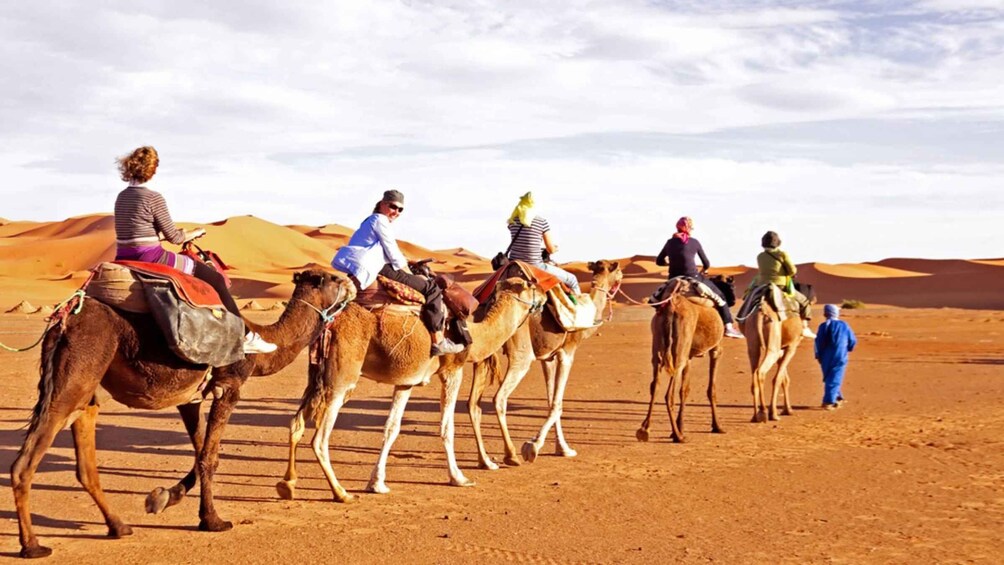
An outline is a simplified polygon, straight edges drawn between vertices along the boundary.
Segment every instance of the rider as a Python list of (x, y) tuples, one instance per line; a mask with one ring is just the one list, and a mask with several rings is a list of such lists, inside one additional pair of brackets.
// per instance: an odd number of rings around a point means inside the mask
[[(657, 266), (669, 266), (668, 278), (683, 276), (698, 280), (722, 299), (721, 304), (716, 308), (725, 325), (725, 337), (741, 339), (745, 336), (734, 327), (732, 315), (719, 288), (703, 274), (710, 268), (710, 263), (699, 241), (689, 235), (693, 229), (693, 220), (688, 217), (681, 217), (676, 224), (677, 231), (665, 244), (656, 259)], [(700, 257), (704, 269), (699, 271), (696, 265), (695, 255)]]
[[(176, 227), (162, 195), (144, 186), (156, 173), (159, 163), (158, 154), (153, 147), (146, 146), (135, 149), (130, 155), (118, 159), (118, 166), (122, 180), (130, 184), (118, 194), (114, 207), (114, 214), (117, 250), (115, 259), (165, 264), (186, 274), (194, 276), (210, 284), (218, 294), (226, 309), (241, 319), (241, 314), (221, 274), (205, 263), (165, 250), (160, 243), (161, 238), (175, 244), (181, 244), (205, 235), (205, 229), (198, 228), (190, 232)], [(265, 341), (258, 333), (249, 329), (243, 342), (244, 353), (269, 353), (277, 349), (276, 345)]]
[(808, 325), (811, 318), (811, 306), (808, 298), (789, 284), (790, 279), (797, 273), (797, 268), (785, 252), (780, 249), (781, 241), (779, 235), (772, 231), (768, 231), (762, 236), (761, 243), (764, 250), (757, 256), (758, 273), (751, 283), (750, 288), (771, 283), (775, 284), (795, 299), (799, 306), (800, 313), (803, 323), (802, 335), (811, 338), (816, 337)]
[(512, 239), (512, 244), (509, 253), (509, 259), (523, 261), (554, 275), (576, 295), (582, 293), (576, 276), (551, 262), (544, 262), (543, 251), (550, 255), (558, 251), (558, 247), (551, 239), (549, 222), (541, 216), (537, 215), (534, 209), (534, 200), (531, 192), (527, 192), (521, 198), (507, 221), (507, 225)]
[(464, 351), (464, 346), (453, 342), (444, 333), (446, 318), (441, 289), (430, 279), (412, 273), (404, 256), (401, 252), (391, 229), (391, 225), (404, 210), (404, 198), (402, 193), (396, 190), (384, 191), (383, 197), (375, 206), (372, 214), (365, 219), (351, 237), (348, 244), (338, 250), (331, 263), (336, 270), (347, 273), (360, 290), (368, 288), (376, 279), (378, 274), (406, 285), (421, 292), (426, 299), (421, 311), (421, 319), (433, 335), (432, 355), (455, 354)]

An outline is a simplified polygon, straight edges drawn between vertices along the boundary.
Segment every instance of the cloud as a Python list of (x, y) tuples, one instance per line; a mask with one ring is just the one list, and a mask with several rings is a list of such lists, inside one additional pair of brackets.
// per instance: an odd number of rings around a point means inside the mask
[[(404, 1), (318, 3), (258, 0), (236, 5), (185, 0), (174, 2), (73, 4), (14, 3), (0, 19), (0, 74), (18, 79), (0, 82), (0, 196), (5, 197), (4, 217), (48, 219), (109, 210), (119, 185), (113, 159), (140, 144), (156, 145), (164, 160), (156, 181), (178, 218), (207, 221), (250, 212), (280, 223), (356, 223), (372, 206), (373, 195), (392, 185), (416, 197), (402, 228), (416, 242), (443, 247), (465, 245), (490, 254), (506, 233), (485, 228), (511, 208), (514, 196), (533, 188), (549, 204), (566, 259), (631, 254), (664, 238), (665, 215), (698, 215), (721, 261), (745, 258), (727, 232), (752, 242), (765, 225), (779, 225), (797, 236), (801, 256), (843, 261), (891, 254), (936, 253), (940, 244), (921, 237), (935, 212), (966, 235), (971, 254), (991, 254), (990, 238), (976, 238), (993, 224), (975, 216), (973, 202), (991, 202), (1002, 178), (999, 142), (1004, 116), (1004, 15), (997, 2), (782, 0), (596, 0), (564, 3)], [(832, 214), (882, 222), (895, 215), (899, 229), (847, 245), (847, 236), (825, 228)], [(967, 195), (958, 201), (940, 202), (949, 192)]]

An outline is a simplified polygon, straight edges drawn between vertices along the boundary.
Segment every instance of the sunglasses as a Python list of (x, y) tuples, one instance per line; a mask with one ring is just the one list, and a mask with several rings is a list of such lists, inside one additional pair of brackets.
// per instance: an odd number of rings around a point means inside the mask
[(401, 213), (404, 211), (404, 207), (393, 203), (387, 203), (388, 208), (399, 213)]

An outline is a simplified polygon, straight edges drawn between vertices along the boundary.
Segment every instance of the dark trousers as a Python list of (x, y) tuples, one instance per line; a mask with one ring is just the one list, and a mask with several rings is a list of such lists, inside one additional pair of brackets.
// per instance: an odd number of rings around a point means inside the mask
[(417, 290), (422, 293), (426, 301), (421, 310), (420, 317), (430, 332), (444, 331), (446, 318), (441, 289), (430, 279), (395, 269), (390, 264), (385, 264), (379, 274)]
[(704, 284), (714, 293), (722, 299), (723, 303), (720, 307), (716, 303), (715, 307), (724, 323), (729, 324), (733, 322), (731, 311), (725, 302), (726, 301), (725, 297), (719, 288), (712, 281), (702, 274), (698, 273), (693, 275), (688, 275)]
[(228, 311), (240, 317), (241, 315), (239, 309), (226, 285), (224, 277), (213, 268), (206, 264), (199, 261), (194, 261), (195, 265), (194, 267), (193, 276), (210, 284), (219, 295), (222, 303)]

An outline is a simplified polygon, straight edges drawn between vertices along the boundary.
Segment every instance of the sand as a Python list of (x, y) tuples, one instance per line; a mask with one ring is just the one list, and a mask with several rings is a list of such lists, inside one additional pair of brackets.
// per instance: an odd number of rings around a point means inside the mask
[[(137, 411), (106, 401), (98, 427), (99, 464), (110, 503), (136, 533), (125, 540), (107, 540), (101, 515), (74, 478), (72, 438), (63, 430), (35, 476), (32, 506), (37, 535), (55, 550), (53, 563), (253, 563), (333, 561), (355, 563), (553, 563), (758, 562), (781, 563), (998, 562), (1004, 551), (1004, 458), (999, 431), (1004, 428), (1004, 260), (962, 260), (893, 259), (865, 265), (799, 265), (801, 279), (814, 284), (825, 302), (849, 298), (865, 301), (866, 309), (843, 312), (861, 338), (846, 378), (847, 405), (832, 413), (819, 410), (822, 382), (808, 346), (797, 354), (791, 369), (795, 414), (776, 423), (753, 425), (748, 364), (743, 342), (727, 341), (719, 374), (718, 403), (726, 435), (711, 435), (705, 389), (707, 360), (696, 360), (686, 424), (690, 442), (672, 445), (665, 410), (658, 407), (649, 444), (634, 440), (649, 399), (650, 308), (617, 304), (613, 320), (579, 350), (566, 396), (565, 434), (580, 456), (569, 460), (552, 456), (553, 436), (534, 465), (480, 471), (464, 403), (457, 407), (457, 455), (466, 475), (479, 484), (467, 489), (449, 487), (438, 429), (439, 384), (415, 392), (388, 467), (389, 496), (362, 493), (379, 450), (391, 390), (363, 380), (341, 414), (332, 442), (333, 466), (344, 486), (362, 498), (354, 505), (335, 504), (307, 442), (301, 442), (299, 500), (279, 501), (273, 487), (285, 469), (287, 426), (305, 383), (306, 354), (276, 376), (250, 379), (225, 435), (217, 479), (217, 508), (236, 528), (219, 535), (197, 532), (197, 492), (162, 515), (145, 515), (142, 501), (152, 488), (170, 485), (190, 467), (193, 453), (175, 411)], [(0, 226), (0, 312), (26, 300), (35, 306), (56, 303), (81, 284), (89, 259), (106, 253), (111, 243), (106, 216), (88, 216), (60, 222), (7, 222)], [(336, 228), (285, 227), (247, 216), (211, 225), (204, 244), (233, 263), (236, 296), (267, 306), (289, 298), (292, 274), (303, 265), (326, 265), (339, 234)], [(25, 353), (0, 352), (0, 375), (6, 387), (0, 402), (0, 467), (8, 469), (21, 445), (25, 425), (37, 396), (38, 349)], [(547, 411), (537, 366), (512, 398), (509, 420), (517, 443), (530, 438)], [(436, 251), (409, 244), (406, 252), (427, 252), (470, 285), (488, 272), (483, 260), (460, 248)], [(639, 299), (663, 279), (651, 257), (624, 258), (626, 292)], [(33, 342), (45, 324), (40, 315), (2, 314), (0, 340), (15, 347)], [(19, 548), (12, 496), (0, 508), (0, 556), (15, 556)], [(491, 407), (486, 406), (484, 427), (490, 452), (500, 460), (501, 443)], [(744, 287), (753, 273), (742, 266), (725, 269)], [(256, 321), (274, 321), (279, 310), (247, 312)], [(31, 245), (40, 252), (32, 262), (19, 248)], [(568, 265), (585, 279), (585, 263)]]

